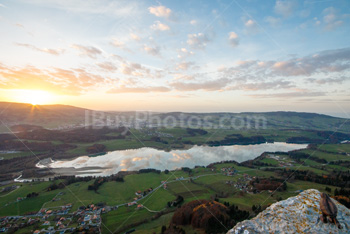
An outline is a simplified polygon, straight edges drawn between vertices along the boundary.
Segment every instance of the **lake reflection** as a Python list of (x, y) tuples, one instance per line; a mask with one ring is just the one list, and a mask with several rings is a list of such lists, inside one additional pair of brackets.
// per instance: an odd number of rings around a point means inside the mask
[(213, 162), (228, 160), (233, 160), (240, 162), (256, 158), (264, 152), (272, 152), (281, 151), (285, 152), (297, 149), (307, 148), (307, 144), (290, 144), (279, 142), (270, 143), (255, 145), (239, 145), (212, 147), (206, 146), (195, 146), (189, 149), (183, 150), (174, 150), (167, 152), (151, 148), (144, 148), (109, 152), (104, 155), (94, 157), (82, 156), (69, 161), (55, 161), (48, 164), (55, 171), (64, 174), (74, 174), (82, 176), (92, 175), (100, 175), (105, 176), (117, 173), (118, 171), (137, 170), (144, 168), (154, 168), (162, 170), (166, 169), (170, 170), (183, 167), (193, 167), (197, 165), (205, 166)]

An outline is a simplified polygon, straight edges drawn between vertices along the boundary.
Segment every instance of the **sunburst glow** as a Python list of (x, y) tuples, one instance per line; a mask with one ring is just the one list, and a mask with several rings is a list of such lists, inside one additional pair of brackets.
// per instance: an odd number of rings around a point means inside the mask
[(54, 100), (54, 96), (49, 92), (41, 90), (17, 90), (17, 91), (14, 98), (17, 102), (28, 103), (34, 105), (52, 104), (53, 100)]

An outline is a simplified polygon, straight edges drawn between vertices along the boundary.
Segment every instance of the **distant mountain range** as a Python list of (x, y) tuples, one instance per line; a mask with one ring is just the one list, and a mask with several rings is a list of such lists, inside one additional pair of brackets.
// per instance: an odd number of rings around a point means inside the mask
[[(278, 112), (265, 112), (221, 113), (195, 113), (173, 112), (165, 113), (147, 112), (148, 116), (156, 117), (162, 121), (170, 118), (176, 120), (178, 124), (181, 123), (195, 120), (204, 123), (217, 124), (229, 122), (235, 119), (238, 123), (242, 120), (252, 120), (265, 121), (266, 128), (271, 129), (293, 129), (316, 130), (323, 130), (336, 131), (350, 133), (350, 122), (346, 119), (320, 114), (312, 113), (276, 111)], [(4, 102), (0, 102), (0, 120), (8, 126), (23, 124), (37, 125), (49, 128), (54, 128), (68, 126), (77, 126), (85, 124), (86, 113), (91, 117), (92, 110), (66, 105), (38, 105), (34, 106), (30, 104)], [(140, 121), (145, 120), (140, 117), (146, 114), (140, 115), (135, 114), (141, 112), (98, 112), (113, 119), (117, 116), (121, 116)], [(6, 131), (3, 126), (0, 126), (0, 132)], [(152, 123), (151, 120), (148, 124)]]
[(50, 126), (54, 127), (63, 124), (76, 124), (81, 123), (84, 121), (86, 109), (82, 108), (64, 105), (38, 105), (34, 106), (30, 104), (20, 103), (16, 103), (0, 102), (0, 118), (2, 122), (12, 125), (17, 124), (30, 124), (44, 126), (48, 127)]

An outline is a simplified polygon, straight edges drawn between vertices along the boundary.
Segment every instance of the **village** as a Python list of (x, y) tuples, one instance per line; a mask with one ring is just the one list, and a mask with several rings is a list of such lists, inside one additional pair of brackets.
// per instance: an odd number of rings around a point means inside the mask
[(79, 207), (78, 211), (70, 212), (73, 204), (68, 204), (63, 206), (52, 208), (44, 208), (35, 214), (23, 216), (9, 216), (0, 218), (0, 232), (16, 231), (16, 230), (24, 228), (30, 230), (35, 230), (32, 232), (36, 234), (41, 233), (73, 233), (76, 231), (94, 231), (99, 232), (101, 224), (101, 213), (105, 212), (104, 206), (100, 204), (95, 205), (91, 204), (86, 207), (85, 206)]

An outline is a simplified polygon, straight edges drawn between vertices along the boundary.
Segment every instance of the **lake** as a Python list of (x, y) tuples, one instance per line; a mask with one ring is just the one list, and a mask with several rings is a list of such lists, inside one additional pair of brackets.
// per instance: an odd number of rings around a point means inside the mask
[(87, 175), (105, 176), (115, 174), (119, 171), (126, 171), (137, 170), (147, 168), (153, 168), (161, 170), (169, 169), (170, 170), (183, 167), (206, 166), (211, 163), (227, 160), (233, 160), (240, 162), (256, 158), (265, 152), (278, 152), (276, 151), (287, 152), (293, 150), (306, 148), (308, 144), (291, 144), (279, 142), (269, 143), (253, 145), (239, 145), (211, 147), (207, 146), (194, 146), (190, 149), (172, 150), (168, 152), (151, 148), (145, 148), (115, 151), (109, 152), (103, 155), (93, 157), (85, 156), (78, 157), (74, 159), (65, 161), (57, 161), (47, 160), (36, 165), (39, 167), (50, 167), (53, 172), (65, 175), (89, 176)]

